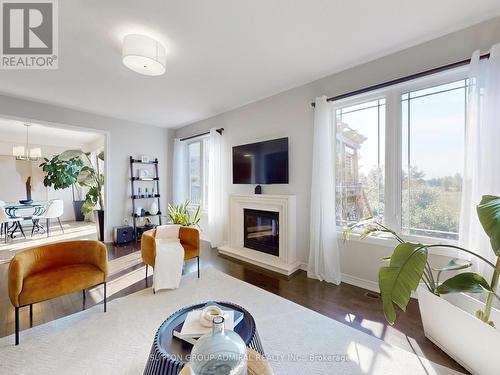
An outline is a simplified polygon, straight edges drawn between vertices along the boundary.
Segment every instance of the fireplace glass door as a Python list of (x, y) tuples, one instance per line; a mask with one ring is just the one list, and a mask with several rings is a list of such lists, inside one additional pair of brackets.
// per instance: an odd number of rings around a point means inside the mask
[(279, 256), (279, 213), (277, 212), (248, 209), (244, 209), (244, 247), (252, 249), (276, 256)]

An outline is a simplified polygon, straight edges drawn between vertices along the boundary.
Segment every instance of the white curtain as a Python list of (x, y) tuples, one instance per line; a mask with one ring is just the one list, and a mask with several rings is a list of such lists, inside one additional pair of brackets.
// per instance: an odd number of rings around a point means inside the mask
[(186, 143), (182, 141), (177, 137), (174, 144), (173, 167), (173, 204), (177, 205), (184, 202), (188, 197), (188, 185), (187, 164), (188, 166), (187, 157), (187, 147)]
[(341, 276), (339, 258), (339, 249), (336, 236), (335, 191), (335, 130), (333, 112), (332, 108), (327, 101), (325, 96), (316, 99), (315, 104), (313, 141), (312, 177), (311, 186), (310, 239), (310, 248), (308, 268), (308, 277), (338, 284), (341, 282)]
[(208, 187), (208, 236), (212, 247), (218, 247), (222, 245), (224, 240), (224, 232), (226, 224), (228, 198), (226, 193), (227, 189), (227, 182), (228, 168), (226, 155), (226, 151), (224, 145), (224, 137), (214, 128), (210, 130), (209, 143), (209, 164)]
[[(459, 234), (459, 241), (461, 246), (474, 251), (493, 261), (494, 257), (489, 240), (482, 227), (477, 217), (476, 206), (480, 202), (482, 195), (500, 195), (500, 174), (498, 170), (498, 163), (500, 157), (500, 44), (491, 47), (490, 58), (481, 60), (479, 51), (474, 52), (470, 65), (467, 116), (466, 121), (465, 162)], [(475, 264), (475, 270), (489, 279), (492, 272), (490, 268), (476, 258), (471, 257)]]

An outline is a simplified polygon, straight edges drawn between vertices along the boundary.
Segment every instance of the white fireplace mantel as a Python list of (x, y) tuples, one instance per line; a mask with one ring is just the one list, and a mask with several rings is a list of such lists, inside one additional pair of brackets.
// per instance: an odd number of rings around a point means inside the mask
[[(258, 266), (289, 276), (300, 268), (300, 262), (297, 261), (296, 254), (296, 202), (295, 195), (240, 194), (232, 194), (229, 199), (229, 221), (228, 244), (220, 247), (218, 251), (222, 254), (233, 257)], [(279, 212), (279, 256), (275, 256), (244, 247), (244, 218), (243, 209), (250, 209)]]

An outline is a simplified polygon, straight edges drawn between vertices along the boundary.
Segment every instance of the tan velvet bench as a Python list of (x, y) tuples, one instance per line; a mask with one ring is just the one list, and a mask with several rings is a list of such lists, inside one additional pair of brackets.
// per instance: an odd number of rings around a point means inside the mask
[[(189, 227), (179, 227), (179, 236), (180, 242), (184, 249), (185, 253), (184, 260), (197, 258), (198, 278), (200, 277), (200, 265), (199, 261), (200, 251), (200, 238), (198, 229)], [(155, 264), (156, 250), (156, 242), (155, 238), (156, 234), (156, 229), (152, 229), (143, 233), (141, 239), (141, 252), (142, 258), (146, 266), (146, 274), (145, 278), (146, 286), (147, 288), (148, 265), (154, 268)]]
[(85, 309), (85, 289), (104, 284), (104, 312), (106, 312), (106, 281), (108, 270), (107, 249), (100, 241), (84, 240), (62, 242), (31, 248), (16, 254), (11, 261), (8, 273), (8, 288), (10, 301), (15, 308), (15, 344), (19, 345), (19, 309), (26, 306), (30, 306), (30, 325), (32, 325), (33, 315), (33, 304), (83, 290), (83, 309)]

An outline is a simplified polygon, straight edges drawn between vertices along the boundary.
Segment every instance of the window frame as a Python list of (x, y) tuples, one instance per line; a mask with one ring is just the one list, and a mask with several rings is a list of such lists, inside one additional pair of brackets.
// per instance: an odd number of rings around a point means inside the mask
[[(202, 213), (208, 213), (208, 202), (209, 201), (205, 202), (205, 194), (208, 198), (208, 192), (204, 192), (206, 188), (207, 190), (209, 185), (205, 186), (205, 175), (209, 176), (208, 175), (208, 170), (205, 170), (205, 152), (206, 152), (205, 148), (209, 148), (208, 144), (209, 143), (205, 141), (210, 137), (207, 135), (194, 138), (186, 142), (186, 165), (187, 171), (186, 175), (188, 191), (188, 199), (192, 202), (191, 196), (190, 171), (190, 161), (189, 146), (192, 144), (199, 143), (200, 145), (200, 209)], [(194, 210), (198, 207), (198, 204), (194, 203), (190, 203), (190, 208)]]
[[(337, 109), (379, 99), (385, 99), (385, 115), (386, 121), (385, 125), (384, 196), (384, 209), (383, 224), (391, 228), (395, 228), (399, 235), (406, 241), (425, 243), (446, 244), (457, 244), (459, 240), (445, 239), (427, 236), (402, 234), (402, 172), (403, 168), (402, 161), (402, 112), (401, 96), (405, 93), (441, 85), (455, 81), (468, 79), (468, 67), (464, 66), (444, 71), (380, 89), (334, 101), (331, 107), (333, 122), (336, 127), (336, 119), (335, 114)], [(382, 235), (375, 237), (368, 238), (370, 243), (389, 246), (387, 237)], [(448, 256), (457, 256), (456, 252), (448, 249), (433, 248), (431, 253)], [(338, 227), (338, 235), (341, 237), (344, 227)], [(358, 238), (359, 233), (354, 232), (354, 239)]]
[[(387, 121), (387, 99), (385, 95), (377, 90), (366, 94), (341, 100), (335, 102), (335, 105), (331, 108), (333, 115), (334, 122), (333, 125), (335, 128), (335, 133), (336, 135), (336, 119), (337, 121), (336, 111), (340, 109), (352, 106), (352, 105), (361, 104), (382, 99), (386, 99), (385, 104), (385, 110), (386, 124), (383, 125), (386, 127)], [(335, 136), (335, 141), (334, 154), (336, 159), (337, 153), (337, 137)], [(385, 163), (387, 162), (387, 157), (385, 154), (383, 164), (386, 171)], [(384, 142), (387, 142), (387, 129), (384, 130), (386, 136)], [(384, 201), (384, 223), (385, 221), (385, 199)], [(387, 147), (385, 143), (384, 144), (385, 152), (387, 155)], [(387, 182), (384, 174), (384, 184)], [(384, 195), (386, 194), (385, 185), (384, 187)], [(336, 104), (339, 103), (339, 105)]]

